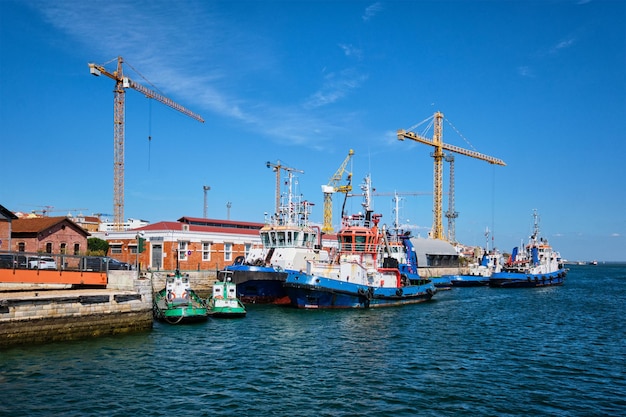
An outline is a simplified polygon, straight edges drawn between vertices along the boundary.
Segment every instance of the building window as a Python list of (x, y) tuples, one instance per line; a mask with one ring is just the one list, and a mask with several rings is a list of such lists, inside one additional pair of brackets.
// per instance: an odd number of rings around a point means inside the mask
[(49, 243), (46, 243), (46, 250), (45, 248), (46, 253), (51, 254), (52, 252), (52, 250), (53, 246), (51, 242), (47, 242)]
[(251, 243), (245, 243), (244, 246), (244, 256), (247, 258), (250, 252), (252, 245)]
[(60, 253), (62, 254), (66, 254), (67, 246), (67, 244), (65, 243), (61, 243), (60, 246)]
[(75, 243), (74, 246), (74, 255), (79, 255), (80, 251), (80, 245), (79, 243)]
[(225, 243), (224, 246), (224, 260), (227, 261), (231, 261), (232, 259), (232, 254), (233, 244), (231, 243)]
[(211, 249), (212, 243), (210, 242), (202, 242), (202, 260), (205, 261), (210, 261), (211, 259)]
[(110, 244), (109, 246), (110, 252), (110, 254), (122, 254), (122, 245), (120, 244)]
[(17, 246), (18, 247), (18, 251), (20, 252), (24, 252), (25, 250), (25, 242), (19, 242)]
[(187, 260), (188, 242), (186, 241), (181, 241), (179, 242), (178, 251), (178, 259), (182, 261), (183, 261)]
[(130, 245), (128, 247), (131, 255), (132, 254), (136, 254), (138, 253), (137, 251), (137, 247), (138, 249), (137, 245)]

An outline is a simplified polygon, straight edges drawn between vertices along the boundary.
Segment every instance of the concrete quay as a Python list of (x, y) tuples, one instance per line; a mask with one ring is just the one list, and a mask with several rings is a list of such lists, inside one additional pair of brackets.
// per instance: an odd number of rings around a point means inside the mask
[[(0, 349), (23, 344), (30, 344), (73, 340), (151, 330), (153, 325), (153, 310), (152, 301), (153, 293), (164, 287), (167, 271), (145, 272), (139, 274), (135, 271), (108, 271), (106, 288), (86, 289), (72, 289), (71, 285), (32, 283), (0, 282)], [(216, 271), (194, 271), (189, 273), (191, 285), (202, 296), (208, 295), (216, 278)]]

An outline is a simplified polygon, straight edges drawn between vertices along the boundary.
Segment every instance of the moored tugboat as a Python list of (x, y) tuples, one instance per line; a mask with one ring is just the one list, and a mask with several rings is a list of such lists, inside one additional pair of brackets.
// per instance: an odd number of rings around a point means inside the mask
[(207, 320), (207, 306), (205, 302), (196, 292), (191, 289), (188, 274), (181, 274), (177, 269), (174, 274), (167, 274), (165, 288), (155, 293), (153, 297), (153, 314), (155, 319), (172, 324), (178, 324), (205, 321)]
[(562, 259), (559, 253), (550, 246), (545, 238), (539, 238), (539, 225), (537, 212), (534, 210), (534, 229), (527, 245), (520, 250), (517, 246), (513, 250), (510, 258), (502, 267), (502, 271), (493, 273), (489, 280), (489, 286), (497, 288), (519, 288), (553, 286), (563, 285), (568, 271), (564, 266)]

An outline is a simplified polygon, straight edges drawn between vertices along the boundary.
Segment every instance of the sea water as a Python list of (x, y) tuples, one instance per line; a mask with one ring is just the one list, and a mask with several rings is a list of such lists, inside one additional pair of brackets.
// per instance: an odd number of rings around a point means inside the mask
[(71, 342), (16, 347), (0, 351), (0, 416), (446, 416), (450, 415), (487, 416), (553, 415), (564, 416), (626, 416), (626, 265), (602, 265), (594, 266), (572, 266), (564, 286), (530, 289), (457, 288), (437, 293), (432, 301), (410, 306), (365, 310), (307, 311), (275, 306), (249, 306), (246, 319), (213, 319), (196, 325), (171, 325), (155, 323), (151, 332)]

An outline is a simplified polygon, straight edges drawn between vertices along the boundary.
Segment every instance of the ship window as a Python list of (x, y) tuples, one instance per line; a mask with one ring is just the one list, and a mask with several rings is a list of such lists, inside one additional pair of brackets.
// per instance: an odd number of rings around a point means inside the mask
[(355, 236), (356, 248), (357, 251), (364, 251), (365, 249), (366, 237), (364, 236)]

